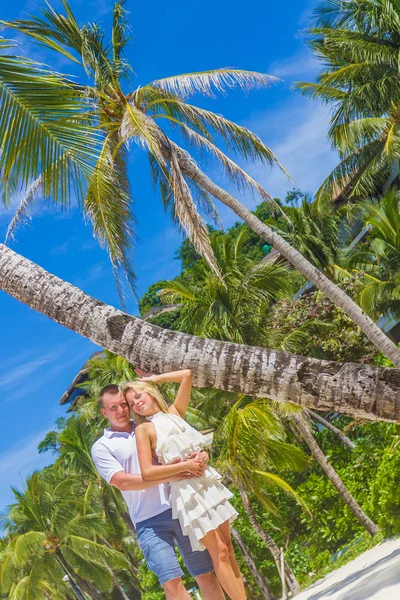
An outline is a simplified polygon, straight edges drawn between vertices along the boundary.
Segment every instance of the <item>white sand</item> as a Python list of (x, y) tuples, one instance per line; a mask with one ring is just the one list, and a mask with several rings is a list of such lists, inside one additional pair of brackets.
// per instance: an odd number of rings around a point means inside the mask
[(400, 538), (385, 541), (361, 555), (351, 562), (330, 574), (296, 596), (294, 600), (400, 600)]

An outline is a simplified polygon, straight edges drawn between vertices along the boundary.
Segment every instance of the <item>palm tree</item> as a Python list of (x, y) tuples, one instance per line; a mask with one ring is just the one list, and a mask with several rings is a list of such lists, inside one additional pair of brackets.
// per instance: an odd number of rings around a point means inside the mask
[(278, 232), (287, 240), (304, 256), (330, 279), (334, 281), (339, 281), (350, 278), (351, 274), (343, 268), (342, 263), (341, 249), (349, 233), (349, 228), (347, 222), (349, 207), (347, 206), (337, 208), (331, 201), (330, 197), (326, 194), (320, 194), (314, 200), (303, 194), (300, 206), (287, 206), (282, 208), (291, 220), (285, 229)]
[(342, 499), (348, 506), (353, 514), (372, 536), (380, 532), (379, 528), (366, 514), (346, 487), (344, 483), (326, 457), (316, 441), (304, 416), (299, 414), (293, 414), (290, 418), (297, 428), (301, 436), (309, 448), (313, 456), (325, 473), (340, 495)]
[(188, 367), (194, 370), (194, 386), (221, 389), (281, 401), (298, 403), (305, 407), (326, 411), (334, 410), (352, 416), (362, 416), (366, 418), (400, 420), (400, 411), (397, 401), (400, 388), (396, 370), (351, 363), (343, 364), (309, 358), (272, 350), (201, 338), (159, 328), (107, 305), (87, 295), (81, 290), (47, 272), (42, 268), (3, 246), (0, 250), (0, 277), (4, 291), (57, 322), (92, 340), (96, 344), (126, 358), (129, 362), (155, 373)]
[(328, 419), (323, 417), (319, 414), (311, 410), (306, 409), (305, 412), (309, 417), (311, 419), (312, 419), (336, 435), (340, 441), (350, 449), (353, 450), (356, 448), (356, 444), (349, 439), (343, 432), (331, 423)]
[(347, 253), (347, 259), (350, 266), (361, 270), (365, 275), (366, 283), (361, 292), (358, 300), (361, 306), (370, 314), (375, 316), (392, 314), (397, 316), (399, 312), (400, 286), (399, 274), (400, 264), (400, 193), (393, 188), (387, 192), (380, 200), (372, 199), (361, 202), (359, 206), (362, 219), (368, 231), (363, 243)]
[(316, 11), (310, 45), (316, 56), (323, 61), (324, 66), (315, 83), (297, 83), (304, 94), (321, 100), (331, 106), (333, 111), (329, 135), (342, 160), (321, 186), (320, 191), (328, 191), (332, 197), (343, 198), (375, 195), (398, 170), (399, 151), (400, 99), (400, 89), (397, 73), (397, 57), (400, 46), (399, 30), (400, 10), (397, 2), (369, 0), (342, 2), (325, 0)]
[(107, 484), (99, 475), (94, 465), (90, 452), (92, 443), (99, 435), (97, 424), (92, 421), (90, 429), (82, 423), (82, 418), (78, 419), (71, 419), (58, 437), (60, 448), (60, 456), (58, 461), (64, 463), (65, 467), (81, 480), (85, 488), (84, 495), (84, 510), (89, 511), (96, 506), (96, 512), (103, 514), (104, 519), (113, 531), (113, 535), (120, 541), (127, 529), (136, 540), (136, 534), (125, 503), (119, 491)]
[[(207, 278), (207, 267), (199, 261), (191, 270), (191, 289), (182, 290), (182, 285), (177, 283), (161, 291), (174, 301), (179, 300), (182, 304), (180, 324), (190, 328), (200, 335), (204, 327), (203, 336), (212, 331), (213, 336), (225, 339), (233, 339), (243, 331), (256, 332), (260, 330), (259, 314), (266, 310), (261, 308), (265, 303), (265, 298), (248, 286), (244, 295), (240, 286), (235, 289), (235, 278), (222, 295), (218, 289), (219, 281), (217, 279), (217, 294), (212, 284)], [(378, 532), (378, 528), (363, 511), (329, 463), (302, 417), (296, 413), (292, 415), (289, 407), (283, 403), (276, 408), (283, 413), (287, 409), (292, 420), (309, 447), (314, 457), (319, 463), (330, 480), (339, 492), (354, 514), (372, 535)], [(226, 241), (225, 239), (216, 255), (222, 255), (224, 259), (220, 264), (220, 270), (228, 280), (229, 272), (241, 272), (240, 238), (239, 243)], [(278, 331), (273, 334), (276, 340), (281, 338), (278, 346), (298, 351), (312, 328), (321, 328), (323, 323), (310, 321), (287, 335)], [(243, 474), (235, 478), (235, 482), (241, 492), (244, 506), (250, 506), (245, 490), (249, 490), (250, 483), (243, 480)], [(238, 306), (241, 302), (250, 309), (244, 312), (245, 316), (243, 320), (238, 319), (238, 311), (232, 309), (238, 296)], [(271, 550), (279, 570), (280, 553), (277, 545)], [(231, 460), (235, 455), (235, 448), (231, 448), (226, 441), (225, 448)], [(262, 429), (271, 431), (271, 424), (261, 421)], [(231, 426), (233, 439), (239, 444), (235, 426)], [(247, 341), (254, 343), (262, 343), (262, 335)], [(242, 470), (244, 474), (251, 467), (253, 456)], [(250, 441), (253, 437), (249, 436), (242, 441)], [(250, 519), (254, 522), (254, 514), (249, 514)], [(264, 285), (268, 285), (268, 279), (264, 279)], [(229, 318), (233, 322), (229, 327)], [(241, 410), (240, 415), (246, 414)], [(234, 408), (231, 415), (235, 415)], [(268, 539), (263, 539), (269, 544)], [(185, 311), (187, 304), (189, 308)]]
[[(249, 496), (250, 492), (270, 513), (279, 514), (275, 505), (270, 496), (270, 491), (277, 488), (293, 496), (297, 501), (302, 502), (292, 487), (275, 473), (285, 470), (298, 470), (305, 466), (306, 460), (299, 448), (287, 443), (283, 424), (266, 400), (253, 400), (247, 397), (239, 396), (219, 426), (215, 435), (218, 452), (217, 466), (238, 489), (251, 524), (272, 555), (278, 572), (281, 573), (280, 562), (280, 549), (271, 536), (258, 523)], [(295, 594), (300, 591), (300, 585), (286, 560), (284, 560), (285, 576), (289, 589)], [(253, 442), (257, 438), (257, 445)]]
[[(47, 474), (47, 481), (38, 473), (33, 474), (27, 481), (27, 487), (23, 493), (13, 489), (17, 502), (10, 507), (6, 529), (12, 540), (12, 559), (2, 564), (2, 578), (9, 583), (16, 567), (23, 565), (28, 574), (18, 584), (24, 587), (26, 600), (34, 600), (49, 592), (51, 598), (58, 597), (56, 592), (65, 573), (79, 583), (80, 587), (89, 594), (91, 598), (100, 598), (97, 590), (104, 591), (112, 589), (114, 584), (106, 565), (114, 569), (129, 569), (129, 564), (122, 554), (97, 542), (96, 537), (106, 532), (107, 524), (94, 513), (84, 513), (77, 481), (70, 477), (59, 477), (53, 472)], [(11, 585), (6, 591), (10, 591)]]
[(235, 239), (230, 239), (226, 236), (216, 238), (212, 244), (221, 278), (212, 271), (204, 260), (197, 261), (190, 271), (190, 278), (188, 282), (177, 280), (169, 282), (159, 292), (160, 297), (168, 303), (177, 303), (181, 304), (180, 315), (177, 325), (184, 332), (210, 338), (254, 345), (265, 345), (268, 339), (268, 331), (264, 328), (265, 314), (272, 302), (289, 293), (291, 290), (289, 270), (274, 262), (258, 263), (247, 258), (243, 252), (243, 246), (246, 240), (246, 233), (243, 229)]
[[(280, 236), (255, 216), (237, 199), (210, 179), (187, 151), (172, 141), (159, 125), (163, 120), (182, 134), (187, 144), (207, 153), (219, 163), (236, 186), (252, 189), (264, 200), (273, 201), (264, 189), (215, 145), (215, 138), (221, 138), (228, 148), (248, 159), (261, 160), (268, 164), (279, 164), (274, 155), (254, 133), (220, 116), (185, 102), (188, 96), (198, 92), (208, 95), (236, 84), (244, 88), (269, 84), (272, 78), (258, 73), (227, 69), (174, 76), (154, 81), (127, 94), (123, 90), (123, 81), (129, 73), (129, 66), (123, 57), (123, 51), (128, 41), (126, 15), (122, 0), (115, 2), (111, 40), (110, 44), (106, 44), (103, 30), (97, 25), (79, 26), (67, 2), (63, 0), (66, 16), (59, 14), (49, 6), (41, 11), (43, 17), (4, 23), (81, 66), (92, 85), (70, 84), (77, 96), (90, 100), (92, 107), (82, 118), (102, 132), (102, 145), (97, 163), (82, 197), (82, 204), (91, 217), (96, 235), (108, 247), (115, 272), (132, 281), (133, 274), (127, 257), (133, 233), (129, 199), (130, 188), (126, 165), (126, 143), (132, 139), (147, 150), (154, 183), (159, 185), (164, 205), (190, 236), (196, 248), (216, 271), (216, 264), (209, 241), (207, 229), (197, 210), (194, 196), (209, 214), (217, 216), (211, 197), (216, 198), (228, 206), (257, 233), (273, 246), (310, 281), (325, 293), (362, 329), (370, 340), (396, 365), (400, 365), (400, 350), (349, 297)], [(41, 183), (42, 174), (38, 173), (32, 188), (27, 193), (10, 228), (10, 233), (32, 202)]]
[(257, 584), (264, 600), (272, 600), (272, 598), (268, 588), (268, 584), (264, 577), (261, 574), (243, 539), (235, 527), (231, 527), (232, 535), (243, 556), (245, 561)]

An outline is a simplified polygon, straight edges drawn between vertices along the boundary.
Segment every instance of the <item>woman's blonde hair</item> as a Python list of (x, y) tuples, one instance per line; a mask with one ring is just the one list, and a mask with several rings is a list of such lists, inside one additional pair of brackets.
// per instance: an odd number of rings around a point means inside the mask
[[(152, 384), (147, 382), (135, 381), (131, 381), (118, 386), (126, 399), (127, 392), (131, 390), (135, 392), (143, 392), (149, 394), (154, 400), (162, 412), (166, 413), (170, 412), (168, 406), (164, 398), (158, 388)], [(131, 408), (132, 415), (135, 422), (137, 424), (143, 423), (147, 420), (145, 416), (142, 416), (136, 413)]]

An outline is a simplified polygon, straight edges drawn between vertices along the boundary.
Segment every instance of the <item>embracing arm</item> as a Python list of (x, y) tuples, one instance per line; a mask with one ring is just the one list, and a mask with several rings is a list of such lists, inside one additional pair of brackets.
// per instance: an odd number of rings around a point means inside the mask
[(152, 459), (152, 442), (155, 443), (155, 430), (152, 423), (143, 423), (137, 427), (135, 432), (141, 473), (144, 480), (148, 482), (153, 482), (162, 478), (169, 480), (184, 473), (189, 473), (196, 476), (200, 476), (204, 473), (205, 465), (199, 458), (190, 459), (185, 461), (167, 465), (154, 465)]
[(110, 481), (110, 485), (117, 488), (121, 491), (125, 491), (129, 490), (136, 491), (147, 489), (155, 486), (169, 481), (170, 480), (165, 478), (161, 479), (157, 479), (149, 481), (145, 481), (140, 474), (132, 474), (126, 473), (123, 469), (114, 474)]
[(181, 370), (165, 373), (158, 375), (152, 375), (149, 377), (142, 377), (142, 381), (147, 381), (155, 383), (161, 383), (172, 382), (180, 384), (176, 398), (171, 407), (171, 412), (176, 412), (179, 416), (184, 417), (189, 403), (192, 387), (192, 371), (188, 369)]
[(111, 485), (123, 491), (128, 490), (142, 490), (168, 481), (165, 477), (150, 482), (144, 480), (140, 474), (132, 474), (126, 473), (121, 464), (104, 444), (100, 443), (95, 443), (91, 450), (92, 458), (99, 474)]

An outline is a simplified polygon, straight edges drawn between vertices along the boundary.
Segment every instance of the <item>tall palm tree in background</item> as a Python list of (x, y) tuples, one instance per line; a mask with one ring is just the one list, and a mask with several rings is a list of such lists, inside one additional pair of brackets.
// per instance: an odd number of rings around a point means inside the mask
[[(91, 79), (92, 85), (69, 85), (84, 102), (85, 109), (80, 121), (95, 126), (103, 139), (98, 159), (80, 194), (85, 212), (90, 216), (97, 236), (108, 248), (118, 282), (125, 278), (132, 283), (134, 276), (128, 256), (133, 237), (129, 181), (126, 164), (127, 142), (132, 140), (143, 146), (148, 153), (153, 180), (159, 185), (164, 203), (191, 238), (197, 250), (202, 253), (215, 271), (216, 265), (205, 224), (198, 212), (194, 198), (209, 214), (217, 216), (211, 196), (225, 203), (255, 231), (275, 247), (290, 262), (354, 320), (377, 347), (396, 364), (400, 366), (400, 351), (360, 308), (357, 304), (274, 231), (256, 217), (238, 200), (210, 179), (201, 169), (193, 156), (175, 143), (159, 125), (163, 120), (182, 134), (187, 144), (208, 153), (219, 163), (236, 186), (252, 189), (263, 199), (271, 201), (270, 197), (250, 176), (215, 145), (219, 137), (227, 147), (248, 159), (257, 159), (269, 164), (278, 164), (274, 155), (254, 133), (220, 116), (190, 104), (185, 100), (193, 93), (212, 95), (213, 91), (236, 85), (246, 88), (269, 84), (272, 78), (258, 73), (227, 69), (169, 77), (155, 81), (128, 93), (123, 92), (123, 81), (129, 72), (129, 67), (122, 55), (128, 41), (126, 15), (122, 0), (115, 2), (111, 41), (106, 43), (103, 30), (97, 25), (79, 26), (68, 4), (63, 0), (66, 16), (59, 14), (49, 6), (41, 11), (43, 17), (5, 23), (83, 67), (85, 75)], [(37, 163), (35, 179), (18, 209), (16, 218), (11, 225), (10, 234), (40, 189), (43, 175)], [(24, 156), (22, 152), (20, 160), (12, 162), (5, 175), (16, 181)], [(51, 160), (52, 170), (60, 169), (62, 181), (67, 181), (61, 160)], [(10, 121), (10, 112), (5, 112), (4, 122)], [(71, 133), (71, 119), (68, 128)]]
[(305, 95), (322, 100), (333, 109), (329, 135), (342, 160), (322, 185), (320, 191), (327, 191), (334, 197), (347, 198), (374, 195), (387, 183), (391, 176), (398, 174), (400, 150), (400, 85), (398, 79), (398, 54), (400, 47), (400, 8), (397, 2), (392, 0), (371, 0), (339, 2), (335, 0), (325, 0), (315, 12), (315, 20), (310, 45), (314, 53), (324, 66), (315, 83), (298, 83), (297, 85)]
[[(72, 477), (51, 472), (46, 479), (38, 473), (33, 474), (27, 481), (25, 492), (13, 490), (17, 503), (10, 507), (6, 530), (11, 540), (12, 554), (1, 564), (1, 579), (4, 593), (15, 594), (15, 586), (23, 587), (26, 600), (34, 600), (47, 594), (52, 598), (57, 597), (59, 587), (66, 598), (66, 590), (62, 583), (65, 574), (72, 578), (93, 599), (101, 598), (99, 592), (111, 590), (114, 585), (109, 569), (116, 570), (129, 570), (129, 563), (121, 553), (98, 542), (97, 537), (105, 534), (108, 525), (93, 510), (85, 513), (78, 481)], [(17, 573), (24, 576), (19, 580), (14, 580)]]
[[(301, 470), (306, 465), (306, 460), (299, 448), (286, 442), (286, 436), (284, 426), (268, 402), (239, 396), (229, 410), (219, 426), (215, 435), (218, 451), (217, 466), (238, 489), (250, 522), (260, 538), (266, 545), (272, 557), (281, 578), (281, 559), (279, 547), (268, 532), (259, 525), (250, 500), (250, 494), (257, 499), (266, 510), (279, 516), (277, 509), (269, 494), (272, 489), (280, 489), (294, 497), (297, 501), (302, 502), (291, 486), (280, 477), (276, 473)], [(296, 595), (300, 590), (299, 582), (285, 558), (284, 563), (284, 577), (291, 592)], [(253, 442), (257, 438), (257, 445)]]
[(265, 326), (266, 313), (272, 302), (291, 293), (290, 270), (274, 262), (258, 263), (246, 257), (242, 250), (246, 240), (246, 233), (243, 229), (238, 236), (233, 240), (226, 237), (216, 238), (212, 245), (221, 278), (216, 275), (204, 260), (199, 260), (191, 269), (189, 282), (180, 280), (172, 281), (158, 293), (163, 302), (181, 304), (178, 326), (182, 331), (206, 337), (254, 345), (264, 345), (268, 339), (268, 332)]
[(400, 269), (400, 193), (394, 188), (386, 192), (381, 199), (369, 199), (358, 204), (361, 217), (368, 231), (363, 243), (347, 253), (347, 262), (351, 268), (361, 270), (365, 275), (365, 283), (358, 300), (364, 310), (376, 317), (380, 315), (399, 315), (400, 283), (399, 277)]
[(327, 193), (319, 195), (314, 199), (302, 194), (301, 201), (298, 206), (286, 206), (282, 209), (288, 215), (290, 222), (285, 229), (278, 232), (286, 239), (304, 256), (330, 279), (334, 281), (338, 281), (351, 278), (351, 274), (342, 265), (341, 249), (350, 234), (350, 229), (347, 218), (352, 216), (348, 206), (335, 207)]

